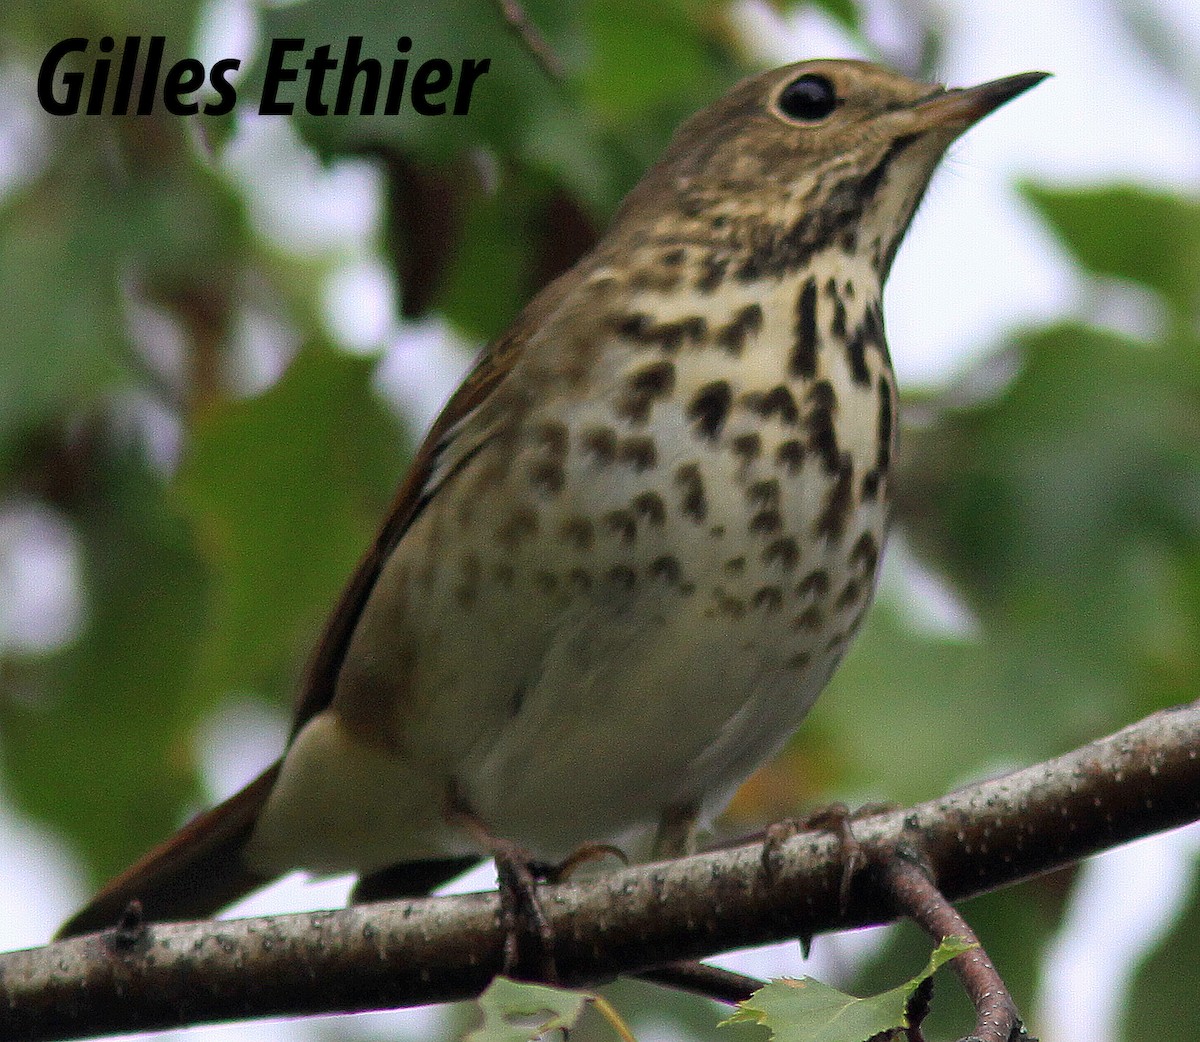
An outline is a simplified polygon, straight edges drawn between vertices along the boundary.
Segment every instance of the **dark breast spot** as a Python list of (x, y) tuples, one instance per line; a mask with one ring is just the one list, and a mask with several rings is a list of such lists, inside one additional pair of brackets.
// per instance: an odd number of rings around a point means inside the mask
[(542, 460), (533, 464), (530, 469), (530, 482), (536, 491), (546, 496), (555, 495), (561, 491), (565, 482), (564, 470), (560, 462), (553, 460)]
[(675, 368), (673, 363), (664, 360), (647, 365), (629, 376), (623, 391), (617, 400), (615, 408), (618, 415), (635, 423), (646, 423), (651, 407), (655, 401), (670, 396), (675, 384)]
[(744, 406), (765, 420), (777, 415), (785, 425), (795, 424), (799, 418), (799, 411), (794, 398), (786, 386), (779, 385), (766, 392), (758, 391), (746, 392), (742, 397), (741, 401)]
[(839, 611), (843, 610), (854, 604), (862, 596), (864, 588), (862, 583), (857, 580), (849, 580), (840, 592), (835, 603), (835, 609)]
[(518, 508), (506, 519), (500, 524), (496, 532), (497, 540), (508, 549), (514, 549), (523, 541), (537, 534), (538, 530), (538, 522), (537, 515), (531, 508)]
[(607, 513), (604, 518), (605, 527), (619, 537), (623, 543), (631, 543), (635, 541), (637, 532), (635, 518), (629, 510), (614, 510)]
[(809, 448), (821, 458), (825, 471), (835, 473), (839, 468), (840, 456), (834, 424), (834, 413), (836, 406), (836, 397), (832, 386), (826, 379), (814, 383), (807, 396), (808, 411), (805, 423)]
[(797, 474), (803, 463), (805, 452), (805, 446), (796, 439), (789, 439), (780, 443), (776, 451), (776, 461), (779, 467), (789, 476)]
[(684, 464), (677, 469), (674, 483), (682, 490), (680, 510), (684, 515), (697, 523), (702, 523), (707, 519), (708, 505), (705, 490), (699, 467), (695, 464)]
[(831, 323), (831, 332), (833, 336), (839, 340), (845, 339), (846, 335), (846, 328), (847, 316), (845, 306), (840, 296), (835, 293), (833, 297), (833, 305), (834, 311)]
[(800, 553), (797, 541), (792, 537), (784, 536), (776, 539), (769, 543), (762, 551), (762, 562), (767, 565), (777, 564), (785, 571), (793, 571), (799, 561)]
[(882, 314), (877, 303), (867, 308), (860, 324), (853, 334), (846, 339), (847, 358), (853, 381), (860, 386), (867, 388), (870, 384), (870, 374), (866, 361), (866, 352), (869, 347), (886, 354), (883, 344)]
[(702, 260), (700, 266), (700, 273), (694, 287), (702, 294), (708, 294), (714, 291), (724, 280), (729, 263), (729, 257), (713, 254), (708, 254)]
[(756, 608), (770, 612), (779, 610), (783, 602), (782, 590), (777, 586), (763, 586), (755, 592), (752, 599), (752, 605)]
[(830, 576), (824, 569), (816, 569), (806, 574), (796, 588), (796, 596), (802, 599), (808, 596), (819, 598), (827, 594), (830, 588)]
[(645, 346), (656, 346), (667, 353), (674, 353), (686, 342), (697, 344), (702, 343), (707, 334), (707, 322), (702, 316), (689, 316), (679, 320), (657, 323), (647, 314), (637, 313), (618, 317), (614, 323), (617, 334), (626, 341)]
[(731, 447), (734, 453), (742, 459), (743, 463), (749, 463), (755, 460), (761, 453), (761, 436), (756, 432), (748, 432), (732, 438)]
[(814, 279), (810, 278), (805, 283), (797, 299), (793, 346), (790, 362), (790, 372), (797, 378), (811, 378), (815, 375), (817, 352), (817, 287)]
[(843, 651), (850, 635), (846, 632), (838, 632), (827, 640), (824, 650), (828, 653)]
[(661, 496), (654, 492), (648, 491), (640, 494), (633, 500), (633, 507), (638, 516), (642, 517), (650, 526), (661, 526), (665, 520), (665, 506)]
[(863, 477), (862, 495), (864, 499), (877, 499), (882, 481), (886, 476), (890, 467), (894, 437), (894, 424), (892, 386), (887, 374), (880, 374), (876, 385), (878, 400), (877, 439), (877, 447), (875, 464)]
[(716, 381), (703, 386), (696, 394), (687, 409), (687, 417), (695, 423), (697, 431), (703, 437), (713, 441), (718, 438), (726, 420), (732, 399), (732, 391), (727, 381)]
[(802, 670), (808, 667), (811, 662), (811, 653), (807, 652), (798, 652), (790, 656), (786, 659), (784, 664), (786, 668), (794, 670)]
[(752, 303), (741, 308), (729, 323), (718, 330), (715, 336), (715, 343), (734, 356), (740, 355), (748, 338), (757, 334), (761, 329), (763, 321), (763, 312), (760, 304)]
[(587, 517), (577, 516), (563, 520), (559, 530), (559, 538), (564, 542), (575, 547), (580, 550), (587, 550), (591, 548), (594, 539), (593, 524)]
[(835, 481), (828, 491), (823, 508), (814, 525), (814, 535), (833, 542), (841, 539), (844, 534), (854, 502), (853, 487), (853, 465), (850, 455), (846, 453), (840, 462)]
[(538, 425), (533, 432), (534, 441), (544, 449), (549, 457), (560, 461), (564, 459), (567, 454), (568, 446), (568, 429), (564, 423), (557, 421), (547, 421)]
[(773, 506), (762, 510), (755, 514), (751, 519), (748, 526), (750, 533), (758, 535), (770, 535), (782, 529), (782, 518), (779, 510)]
[(617, 450), (617, 460), (632, 467), (635, 471), (640, 472), (654, 467), (657, 461), (657, 452), (654, 440), (650, 437), (638, 436), (632, 436), (620, 441)]
[(649, 567), (649, 573), (652, 578), (661, 580), (670, 585), (675, 585), (680, 582), (682, 571), (681, 565), (677, 558), (671, 555), (663, 555), (652, 561)]
[(766, 507), (778, 504), (780, 497), (780, 487), (778, 479), (764, 479), (753, 482), (746, 487), (745, 494), (747, 502), (751, 507)]
[(878, 404), (878, 432), (877, 467), (885, 472), (890, 465), (892, 445), (894, 434), (894, 424), (891, 382), (881, 374), (877, 384)]
[(617, 436), (611, 428), (590, 428), (584, 432), (581, 438), (581, 442), (584, 453), (588, 456), (599, 466), (606, 466), (614, 460), (616, 452)]
[(863, 532), (856, 541), (849, 556), (849, 562), (851, 566), (859, 569), (863, 575), (869, 576), (873, 574), (877, 568), (879, 557), (879, 550), (875, 538), (871, 532)]

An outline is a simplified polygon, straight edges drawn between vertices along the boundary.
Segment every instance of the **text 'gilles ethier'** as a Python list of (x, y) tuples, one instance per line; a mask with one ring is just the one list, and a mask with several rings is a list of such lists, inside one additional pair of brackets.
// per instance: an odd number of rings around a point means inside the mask
[[(477, 81), (490, 70), (490, 58), (465, 58), (456, 64), (435, 56), (414, 65), (408, 54), (412, 47), (411, 37), (401, 36), (396, 43), (397, 56), (389, 61), (363, 55), (363, 36), (349, 36), (338, 57), (329, 43), (308, 48), (305, 38), (292, 37), (272, 39), (267, 53), (257, 111), (263, 115), (292, 115), (298, 108), (310, 115), (398, 115), (406, 104), (420, 116), (467, 115)], [(172, 115), (224, 115), (237, 105), (237, 90), (231, 78), (241, 67), (241, 59), (229, 58), (214, 61), (209, 69), (197, 58), (185, 57), (164, 67), (165, 36), (150, 36), (141, 62), (143, 36), (127, 36), (119, 49), (113, 37), (100, 38), (93, 54), (90, 40), (80, 37), (62, 40), (49, 49), (39, 68), (37, 96), (43, 110), (55, 115), (151, 115), (159, 102)]]

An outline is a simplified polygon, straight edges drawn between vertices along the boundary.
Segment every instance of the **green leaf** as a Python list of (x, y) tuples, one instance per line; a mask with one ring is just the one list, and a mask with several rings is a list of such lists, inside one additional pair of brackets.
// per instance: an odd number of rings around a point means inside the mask
[[(1075, 872), (1067, 869), (971, 899), (960, 909), (978, 936), (986, 943), (988, 957), (999, 969), (1019, 1009), (1029, 1015), (1036, 1007), (1042, 971), (1041, 959), (1029, 957), (1031, 952), (1044, 952), (1061, 927)], [(889, 986), (894, 979), (895, 967), (922, 959), (928, 950), (928, 936), (911, 921), (903, 921), (888, 931), (885, 943), (855, 974), (850, 986), (856, 991), (868, 992)], [(976, 1012), (963, 988), (951, 985), (938, 989), (921, 1029), (928, 1039), (958, 1039), (963, 1033), (963, 1025), (973, 1022)]]
[(861, 20), (857, 4), (852, 0), (811, 0), (813, 6), (820, 8), (836, 21), (854, 32), (861, 28)]
[[(87, 57), (94, 61), (100, 54), (95, 41), (102, 33), (115, 37), (119, 49), (123, 44), (123, 38), (130, 35), (164, 35), (173, 51), (168, 56), (168, 64), (190, 53), (186, 48), (195, 24), (197, 10), (203, 5), (196, 0), (188, 0), (147, 9), (145, 5), (121, 0), (81, 0), (77, 3), (49, 7), (34, 0), (7, 0), (0, 8), (0, 35), (15, 39), (26, 47), (25, 58), (36, 68), (49, 46), (65, 38), (84, 37), (92, 41)], [(119, 50), (109, 55), (117, 67), (122, 54)], [(161, 96), (157, 104), (162, 111)]]
[(792, 10), (813, 7), (820, 10), (850, 31), (857, 33), (861, 27), (861, 17), (856, 0), (772, 0), (772, 6), (785, 10)]
[(121, 358), (128, 350), (118, 278), (121, 257), (114, 256), (113, 240), (120, 237), (120, 213), (113, 208), (113, 199), (78, 164), (66, 165), (5, 201), (0, 213), (0, 320), (5, 332), (0, 347), (0, 442), (20, 425), (41, 422), (66, 405), (91, 401), (126, 374)]
[(947, 575), (978, 613), (1001, 663), (1000, 689), (1040, 697), (1054, 689), (1061, 705), (1055, 714), (1064, 740), (1113, 727), (1137, 713), (1177, 701), (1200, 669), (1200, 653), (1196, 652), (1195, 577), (1200, 560), (1200, 462), (1195, 455), (1196, 376), (1180, 365), (1180, 356), (1197, 348), (1145, 345), (1096, 329), (1066, 324), (1025, 337), (1019, 345), (1020, 372), (1002, 394), (978, 405), (943, 413), (938, 422), (905, 440), (910, 469), (902, 477), (901, 515), (911, 541)]
[(712, 43), (695, 8), (709, 6), (680, 0), (647, 5), (631, 0), (591, 0), (585, 7), (591, 59), (584, 73), (584, 88), (592, 106), (608, 118), (625, 119), (686, 100), (693, 109), (704, 103), (710, 92), (720, 87), (712, 79)]
[(109, 459), (98, 453), (88, 461), (89, 484), (97, 491), (74, 504), (73, 517), (83, 556), (86, 621), (79, 641), (48, 659), (5, 663), (10, 670), (0, 703), (0, 730), (4, 737), (4, 767), (10, 790), (23, 809), (63, 830), (99, 879), (109, 876), (177, 827), (186, 806), (200, 797), (195, 765), (184, 738), (186, 724), (212, 707), (190, 697), (189, 688), (203, 618), (205, 575), (188, 527), (164, 496), (160, 479), (129, 453)]
[(442, 294), (445, 314), (460, 332), (476, 341), (485, 342), (502, 333), (537, 288), (528, 286), (530, 244), (528, 221), (531, 205), (529, 193), (515, 190), (487, 197), (477, 196), (471, 200), (461, 244), (451, 262)]
[[(91, 407), (113, 388), (134, 383), (147, 366), (138, 357), (127, 330), (125, 293), (184, 311), (233, 294), (238, 261), (245, 256), (247, 243), (243, 208), (228, 184), (195, 160), (185, 146), (183, 126), (168, 124), (153, 137), (148, 122), (74, 124), (57, 146), (61, 157), (42, 176), (0, 204), (0, 323), (5, 331), (0, 350), (0, 445), (18, 426), (45, 423), (65, 410)], [(125, 164), (139, 168), (137, 181), (121, 173)]]
[(957, 937), (949, 937), (931, 953), (926, 967), (921, 973), (893, 989), (867, 998), (856, 998), (809, 978), (787, 979), (771, 982), (742, 1003), (726, 1023), (749, 1021), (769, 1027), (773, 1038), (786, 1042), (865, 1042), (873, 1036), (908, 1026), (907, 1005), (918, 986), (949, 960), (978, 946)]
[(574, 1027), (593, 996), (589, 993), (519, 982), (498, 975), (480, 997), (477, 1004), (483, 1016), (483, 1024), (467, 1035), (464, 1042), (530, 1042), (555, 1029), (570, 1030)]
[[(371, 144), (395, 147), (431, 159), (444, 158), (486, 144), (505, 154), (517, 155), (542, 114), (565, 107), (567, 101), (506, 25), (499, 7), (470, 0), (449, 0), (423, 5), (405, 5), (401, 18), (392, 6), (384, 4), (357, 5), (350, 14), (342, 0), (306, 0), (294, 4), (267, 7), (263, 12), (262, 49), (239, 88), (242, 109), (258, 108), (272, 41), (291, 38), (306, 40), (304, 50), (280, 54), (287, 68), (299, 71), (296, 82), (280, 84), (276, 99), (293, 104), (294, 117), (307, 139), (324, 154), (356, 152)], [(383, 74), (375, 115), (360, 115), (361, 85), (356, 88), (349, 116), (332, 114), (348, 36), (362, 36), (361, 56), (379, 61)], [(435, 60), (450, 62), (452, 78), (444, 92), (430, 96), (431, 103), (447, 103), (447, 111), (439, 115), (418, 114), (412, 106), (412, 89), (423, 63)], [(325, 116), (306, 112), (307, 91), (314, 81), (303, 66), (318, 44), (327, 44), (339, 68), (328, 73), (319, 99), (330, 108)], [(529, 16), (544, 34), (557, 39), (568, 12), (565, 5), (527, 4)], [(408, 60), (402, 103), (395, 115), (382, 114), (394, 62)], [(467, 112), (452, 114), (467, 61), (489, 61), (488, 69), (473, 82)], [(398, 51), (397, 41), (404, 35), (412, 41), (409, 52)]]
[(1200, 291), (1200, 201), (1174, 194), (1128, 185), (1069, 190), (1026, 184), (1023, 192), (1052, 226), (1056, 234), (1082, 267), (1095, 274), (1130, 280), (1158, 292), (1180, 317), (1195, 315)]
[(205, 637), (206, 653), (196, 682), (218, 696), (232, 687), (255, 687), (299, 658), (375, 530), (407, 455), (398, 426), (369, 387), (373, 364), (319, 345), (304, 349), (278, 383), (257, 398), (220, 404), (197, 420), (192, 448), (174, 484), (183, 510), (193, 521), (214, 574), (212, 609)]

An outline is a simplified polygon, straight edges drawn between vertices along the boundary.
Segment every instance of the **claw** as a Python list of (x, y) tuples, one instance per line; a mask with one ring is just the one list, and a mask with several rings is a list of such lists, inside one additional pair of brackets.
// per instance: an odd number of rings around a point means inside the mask
[(619, 848), (611, 844), (587, 843), (580, 846), (558, 865), (550, 868), (546, 878), (554, 882), (564, 882), (576, 871), (584, 865), (614, 857), (627, 867), (630, 863), (628, 856)]
[(857, 819), (874, 815), (889, 808), (876, 804), (866, 805), (852, 812), (843, 803), (835, 803), (802, 818), (785, 819), (768, 826), (762, 835), (762, 869), (768, 884), (776, 879), (780, 870), (781, 852), (783, 844), (801, 832), (818, 830), (833, 833), (837, 839), (842, 857), (842, 874), (839, 886), (839, 913), (846, 914), (854, 878), (867, 862), (866, 852), (853, 833), (852, 822)]
[[(497, 869), (501, 924), (505, 936), (503, 973), (514, 978), (534, 979), (552, 984), (557, 983), (558, 976), (554, 952), (554, 934), (537, 897), (538, 865), (523, 848), (492, 836), (492, 853)], [(529, 950), (528, 941), (533, 941), (534, 951)]]

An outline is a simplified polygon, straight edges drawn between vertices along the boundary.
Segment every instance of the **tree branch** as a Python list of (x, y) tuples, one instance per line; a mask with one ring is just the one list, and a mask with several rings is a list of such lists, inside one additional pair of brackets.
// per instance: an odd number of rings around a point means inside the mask
[(517, 0), (497, 0), (499, 9), (506, 23), (550, 80), (560, 87), (565, 83), (566, 77), (563, 64)]
[[(0, 956), (0, 1040), (32, 1042), (256, 1017), (373, 1010), (464, 999), (477, 995), (502, 965), (504, 944), (494, 892), (357, 906), (336, 911), (216, 922), (137, 926)], [(916, 807), (855, 820), (854, 833), (867, 846), (882, 847), (919, 834), (921, 852), (941, 892), (957, 900), (1049, 871), (1124, 842), (1200, 819), (1200, 707), (1200, 702), (1162, 712), (1055, 760), (966, 788)], [(864, 872), (854, 879), (843, 911), (838, 908), (842, 868), (838, 839), (826, 833), (808, 832), (782, 842), (768, 883), (757, 844), (615, 871), (584, 883), (547, 886), (538, 891), (556, 940), (555, 959), (564, 984), (595, 984), (613, 977), (748, 945), (889, 921), (896, 915), (893, 901)]]
[(939, 944), (952, 936), (977, 946), (957, 956), (952, 963), (977, 1012), (977, 1019), (973, 1033), (961, 1042), (1013, 1042), (1027, 1038), (1014, 1000), (979, 939), (966, 921), (936, 888), (920, 862), (919, 854), (902, 846), (875, 852), (876, 865), (898, 906)]

